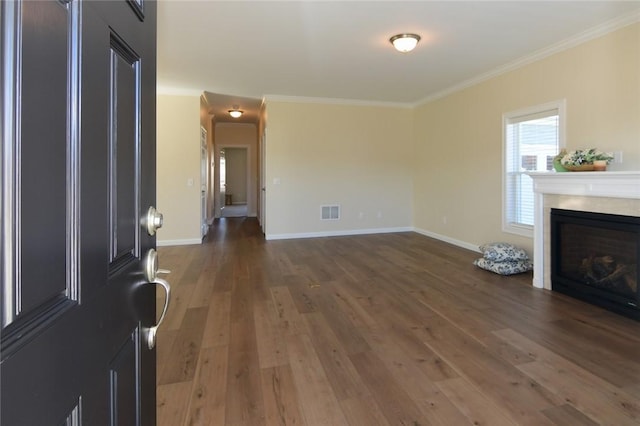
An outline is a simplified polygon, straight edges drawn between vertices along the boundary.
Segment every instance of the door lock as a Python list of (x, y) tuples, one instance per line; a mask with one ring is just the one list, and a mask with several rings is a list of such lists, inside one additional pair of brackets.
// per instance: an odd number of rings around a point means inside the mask
[(162, 227), (163, 223), (163, 215), (156, 210), (152, 205), (148, 210), (145, 219), (145, 223), (146, 229), (149, 235), (153, 236), (158, 229)]

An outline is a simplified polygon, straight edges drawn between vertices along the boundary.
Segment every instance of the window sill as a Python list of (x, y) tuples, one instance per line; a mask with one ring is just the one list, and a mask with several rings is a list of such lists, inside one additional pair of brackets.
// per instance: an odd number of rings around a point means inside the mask
[(503, 225), (502, 229), (504, 233), (505, 232), (522, 236), (530, 238), (533, 238), (534, 234), (534, 227), (527, 225), (521, 225), (511, 224), (509, 225)]

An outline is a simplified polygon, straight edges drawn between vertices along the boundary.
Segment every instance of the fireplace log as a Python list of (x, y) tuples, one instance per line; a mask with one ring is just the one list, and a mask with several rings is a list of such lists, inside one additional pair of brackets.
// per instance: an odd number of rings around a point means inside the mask
[(586, 282), (588, 284), (610, 289), (615, 289), (626, 292), (636, 293), (637, 289), (636, 269), (636, 265), (618, 264), (612, 256), (590, 256), (582, 260), (579, 270)]

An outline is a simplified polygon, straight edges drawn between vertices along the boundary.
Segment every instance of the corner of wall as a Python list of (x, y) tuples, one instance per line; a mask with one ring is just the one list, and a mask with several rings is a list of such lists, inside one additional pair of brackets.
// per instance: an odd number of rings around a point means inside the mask
[(201, 108), (199, 96), (157, 95), (157, 208), (164, 216), (164, 224), (158, 235), (158, 241), (201, 241), (200, 228), (200, 115)]

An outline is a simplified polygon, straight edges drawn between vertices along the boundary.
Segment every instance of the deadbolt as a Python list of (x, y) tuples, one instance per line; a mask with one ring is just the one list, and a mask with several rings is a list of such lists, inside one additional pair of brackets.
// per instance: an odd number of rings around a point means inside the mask
[(158, 229), (162, 227), (163, 223), (163, 215), (156, 210), (152, 205), (148, 210), (145, 220), (145, 223), (147, 231), (150, 236), (153, 236)]

